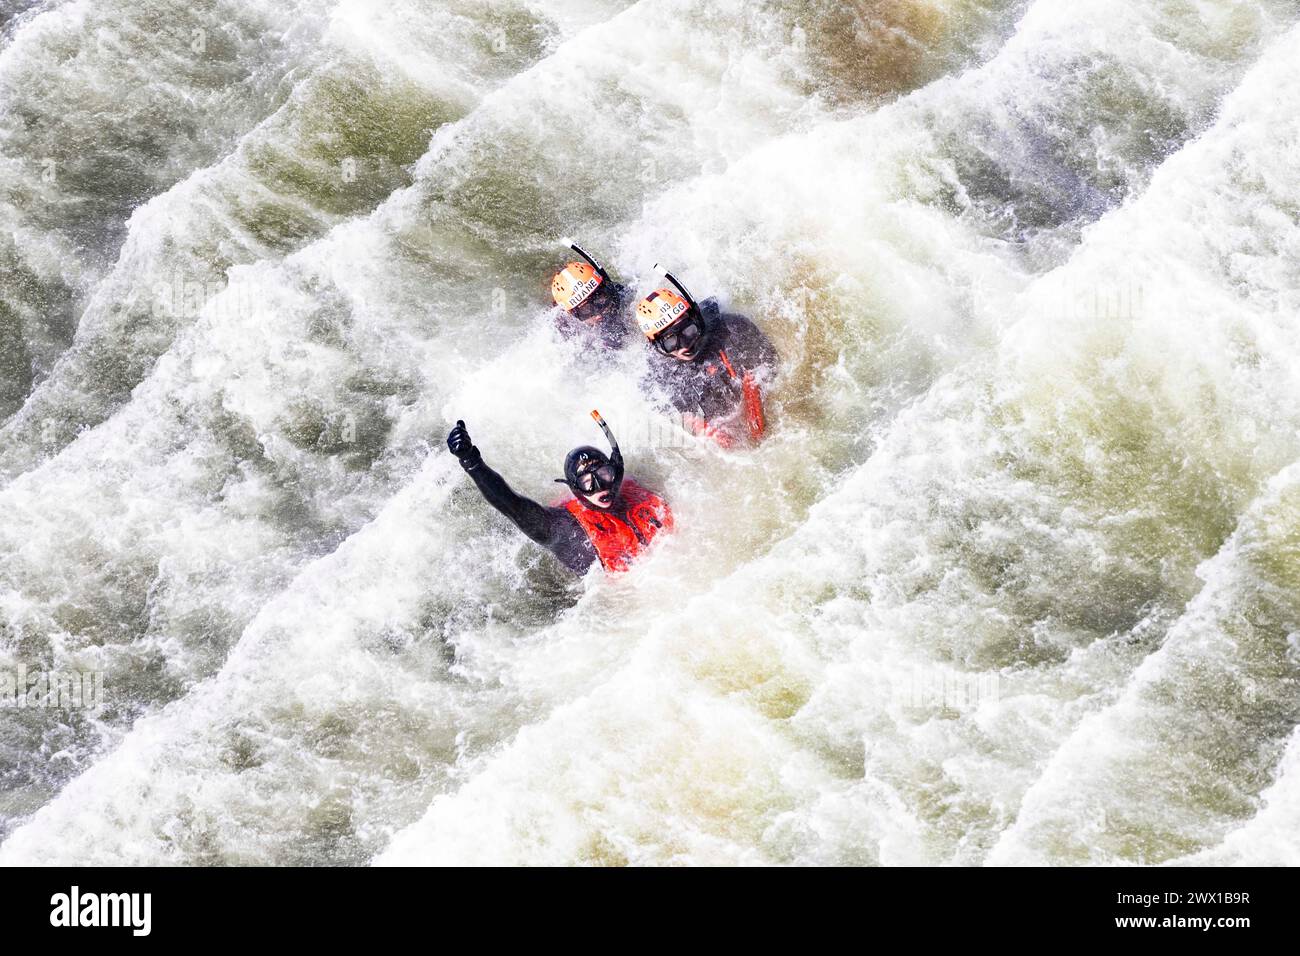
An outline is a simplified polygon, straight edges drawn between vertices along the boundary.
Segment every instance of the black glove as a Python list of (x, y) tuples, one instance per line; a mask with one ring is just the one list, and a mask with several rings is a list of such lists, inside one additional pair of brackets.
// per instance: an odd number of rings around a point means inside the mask
[(450, 452), (458, 458), (463, 468), (467, 471), (472, 470), (481, 463), (481, 452), (473, 445), (463, 420), (458, 420), (455, 426), (447, 437), (447, 444)]

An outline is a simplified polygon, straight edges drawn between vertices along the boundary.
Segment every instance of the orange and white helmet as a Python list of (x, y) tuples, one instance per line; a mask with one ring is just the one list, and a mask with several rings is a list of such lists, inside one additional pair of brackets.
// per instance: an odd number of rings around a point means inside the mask
[(636, 309), (636, 314), (639, 327), (649, 340), (653, 341), (661, 332), (690, 311), (690, 304), (686, 299), (669, 289), (661, 288), (652, 292), (639, 302)]
[(551, 289), (555, 303), (567, 311), (572, 311), (588, 299), (604, 281), (602, 275), (586, 262), (568, 262), (554, 277), (551, 284)]

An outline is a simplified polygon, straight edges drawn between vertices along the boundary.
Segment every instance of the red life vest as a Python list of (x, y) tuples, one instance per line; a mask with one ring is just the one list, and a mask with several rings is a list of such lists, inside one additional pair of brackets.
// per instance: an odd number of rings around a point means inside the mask
[(605, 570), (609, 572), (624, 572), (647, 546), (660, 530), (671, 531), (673, 527), (672, 513), (665, 501), (629, 478), (624, 480), (620, 491), (627, 510), (621, 515), (589, 508), (576, 498), (566, 502), (565, 507), (579, 523), (588, 536)]
[[(719, 355), (722, 365), (732, 380), (740, 383), (747, 437), (751, 444), (759, 442), (763, 438), (766, 427), (761, 391), (750, 370), (745, 369), (742, 375), (737, 373), (724, 350), (720, 350)], [(695, 433), (708, 436), (725, 449), (735, 446), (738, 436), (723, 428), (713, 425), (697, 416), (686, 415), (687, 424)], [(720, 367), (709, 364), (704, 371), (710, 376), (716, 375)]]

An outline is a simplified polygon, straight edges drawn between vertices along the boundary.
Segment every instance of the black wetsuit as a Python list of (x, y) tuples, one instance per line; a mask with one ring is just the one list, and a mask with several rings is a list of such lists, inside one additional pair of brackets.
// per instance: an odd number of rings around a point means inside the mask
[[(652, 357), (650, 379), (666, 393), (672, 405), (680, 412), (697, 415), (708, 423), (722, 422), (734, 415), (743, 403), (742, 384), (727, 368), (728, 362), (737, 377), (750, 372), (759, 386), (767, 385), (776, 370), (778, 358), (773, 345), (751, 320), (739, 314), (722, 313), (716, 301), (709, 298), (700, 303), (709, 337), (703, 350), (692, 360), (686, 362), (660, 355)], [(727, 363), (721, 359), (725, 352)]]
[(501, 476), (480, 459), (476, 461), (462, 461), (463, 466), (487, 501), (497, 510), (509, 519), (530, 539), (549, 550), (570, 570), (580, 574), (585, 572), (598, 557), (587, 534), (579, 523), (567, 509), (561, 506), (546, 507), (515, 492)]

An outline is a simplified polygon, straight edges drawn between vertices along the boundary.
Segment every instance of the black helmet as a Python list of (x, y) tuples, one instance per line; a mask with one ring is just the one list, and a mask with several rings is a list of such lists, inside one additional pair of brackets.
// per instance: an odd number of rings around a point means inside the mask
[(598, 491), (610, 491), (612, 501), (618, 498), (624, 476), (624, 460), (616, 440), (598, 411), (592, 410), (592, 417), (601, 428), (611, 445), (611, 454), (607, 455), (593, 446), (580, 446), (571, 450), (566, 457), (564, 467), (565, 477), (556, 481), (567, 485), (584, 505), (592, 507), (585, 496)]
[(564, 465), (564, 478), (555, 480), (566, 484), (585, 504), (586, 500), (583, 496), (599, 491), (610, 491), (613, 498), (618, 497), (624, 475), (621, 457), (614, 459), (592, 446), (580, 446), (568, 452)]

